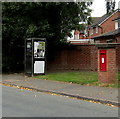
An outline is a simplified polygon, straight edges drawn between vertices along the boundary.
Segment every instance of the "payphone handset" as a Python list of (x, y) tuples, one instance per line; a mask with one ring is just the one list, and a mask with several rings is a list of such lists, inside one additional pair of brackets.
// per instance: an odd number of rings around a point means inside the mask
[(100, 63), (99, 61), (100, 65), (100, 71), (106, 71), (107, 70), (106, 65), (106, 50), (101, 50), (99, 51), (100, 59)]

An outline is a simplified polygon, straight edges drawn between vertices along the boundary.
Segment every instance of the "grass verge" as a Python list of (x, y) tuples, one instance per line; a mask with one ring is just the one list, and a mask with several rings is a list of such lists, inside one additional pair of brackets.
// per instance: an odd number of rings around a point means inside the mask
[[(105, 87), (112, 87), (117, 88), (119, 87), (120, 89), (120, 85), (119, 83), (113, 84), (105, 84), (98, 82), (97, 76), (97, 72), (59, 72), (55, 73), (49, 73), (45, 75), (34, 76), (36, 77), (35, 78), (48, 80), (52, 80), (66, 82), (79, 84), (84, 85), (91, 85)], [(120, 72), (116, 74), (116, 78), (120, 83)]]

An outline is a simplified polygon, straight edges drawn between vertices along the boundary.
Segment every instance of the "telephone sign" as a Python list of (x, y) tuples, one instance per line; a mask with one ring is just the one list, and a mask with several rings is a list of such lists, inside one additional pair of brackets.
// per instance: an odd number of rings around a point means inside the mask
[(99, 51), (100, 57), (100, 71), (106, 71), (107, 70), (106, 65), (106, 50), (101, 50)]

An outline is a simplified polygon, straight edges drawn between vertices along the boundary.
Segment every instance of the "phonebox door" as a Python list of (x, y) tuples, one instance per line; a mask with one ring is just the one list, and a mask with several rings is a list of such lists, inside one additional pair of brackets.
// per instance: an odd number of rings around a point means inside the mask
[(30, 75), (32, 75), (32, 40), (30, 39), (26, 39), (25, 42), (25, 74)]
[(33, 55), (34, 59), (34, 65), (33, 63), (34, 70), (33, 68), (34, 71), (35, 76), (37, 74), (45, 74), (45, 59), (46, 51), (45, 53), (46, 49), (46, 43), (44, 38), (42, 39), (34, 39), (34, 45), (33, 43), (34, 53), (34, 57)]

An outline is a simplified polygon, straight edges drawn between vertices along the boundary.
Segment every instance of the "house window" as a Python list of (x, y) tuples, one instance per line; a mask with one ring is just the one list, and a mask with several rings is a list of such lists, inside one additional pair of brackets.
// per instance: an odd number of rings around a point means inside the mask
[(116, 21), (115, 24), (115, 29), (116, 29), (120, 28), (120, 20), (118, 21)]
[(93, 28), (91, 28), (90, 31), (90, 35), (94, 34), (93, 33)]
[(118, 22), (118, 28), (120, 28), (120, 19)]
[(79, 34), (75, 34), (77, 35), (74, 35), (74, 39), (77, 40), (79, 39)]
[(98, 33), (98, 27), (96, 27), (96, 33)]
[(118, 22), (116, 20), (115, 25), (115, 29), (118, 29)]
[(74, 39), (77, 40), (79, 39), (79, 32), (80, 31), (76, 30), (74, 32)]

